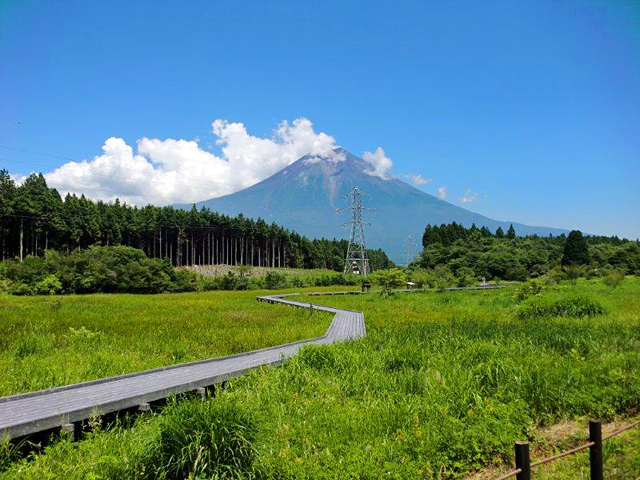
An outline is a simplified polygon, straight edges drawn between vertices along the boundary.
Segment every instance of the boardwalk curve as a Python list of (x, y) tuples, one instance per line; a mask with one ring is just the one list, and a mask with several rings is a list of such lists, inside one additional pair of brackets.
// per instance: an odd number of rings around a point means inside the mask
[[(285, 359), (294, 355), (306, 344), (328, 344), (360, 338), (366, 335), (363, 312), (340, 309), (291, 300), (297, 293), (257, 296), (258, 301), (283, 304), (294, 307), (311, 309), (333, 314), (333, 320), (324, 336), (234, 355), (170, 366), (49, 389), (4, 397), (0, 397), (0, 438), (16, 438), (61, 427), (67, 424), (77, 424), (91, 417), (133, 408), (175, 395), (214, 385), (262, 366), (279, 364)], [(310, 292), (314, 295), (321, 295), (325, 292)]]

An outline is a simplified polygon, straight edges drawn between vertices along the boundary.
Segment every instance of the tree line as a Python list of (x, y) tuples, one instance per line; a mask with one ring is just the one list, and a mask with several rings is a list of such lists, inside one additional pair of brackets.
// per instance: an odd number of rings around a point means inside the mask
[[(92, 201), (83, 195), (67, 194), (63, 199), (56, 189), (49, 188), (42, 174), (32, 174), (18, 186), (5, 170), (0, 170), (0, 260), (17, 258), (22, 261), (27, 255), (42, 256), (48, 250), (67, 252), (86, 249), (93, 245), (108, 246), (122, 245), (140, 249), (150, 258), (168, 259), (173, 266), (210, 265), (218, 264), (302, 268), (325, 268), (342, 271), (348, 243), (344, 240), (309, 239), (274, 223), (268, 224), (262, 219), (252, 220), (240, 215), (232, 217), (216, 213), (206, 208), (186, 210), (148, 205), (140, 208), (116, 200), (112, 202)], [(383, 250), (369, 250), (372, 269), (387, 268), (390, 262)]]
[(568, 236), (564, 235), (542, 237), (537, 235), (519, 236), (512, 224), (506, 233), (499, 227), (494, 233), (485, 227), (479, 228), (474, 225), (468, 228), (455, 222), (450, 224), (434, 225), (426, 225), (422, 241), (424, 249), (419, 258), (414, 261), (413, 267), (430, 269), (445, 267), (457, 277), (515, 280), (523, 280), (544, 275), (553, 270), (571, 266), (581, 267), (586, 275), (605, 275), (614, 270), (630, 274), (640, 274), (640, 242), (605, 236), (583, 236), (580, 231), (572, 231)]

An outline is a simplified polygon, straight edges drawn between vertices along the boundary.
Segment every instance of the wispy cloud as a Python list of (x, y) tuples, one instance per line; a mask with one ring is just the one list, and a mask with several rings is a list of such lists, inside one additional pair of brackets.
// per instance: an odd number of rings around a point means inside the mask
[(480, 197), (477, 193), (472, 191), (471, 189), (467, 189), (464, 195), (458, 197), (458, 201), (462, 203), (471, 203), (480, 201), (484, 199), (486, 197)]
[(414, 186), (419, 186), (427, 184), (431, 182), (433, 180), (430, 178), (425, 178), (423, 177), (419, 174), (408, 174), (404, 177), (412, 182)]
[(437, 195), (440, 200), (445, 200), (447, 197), (447, 190), (446, 192), (447, 187), (445, 186), (440, 186), (442, 187), (438, 188), (438, 193)]

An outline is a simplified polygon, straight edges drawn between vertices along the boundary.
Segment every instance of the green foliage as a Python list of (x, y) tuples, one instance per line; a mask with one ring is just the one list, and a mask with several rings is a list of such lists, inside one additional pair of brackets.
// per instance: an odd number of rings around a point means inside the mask
[(437, 265), (433, 270), (435, 288), (439, 291), (443, 291), (447, 288), (454, 286), (456, 282), (456, 278), (448, 267), (443, 265)]
[[(148, 205), (140, 208), (123, 204), (116, 199), (113, 203), (95, 202), (84, 197), (69, 194), (63, 199), (56, 190), (48, 187), (45, 178), (40, 174), (32, 174), (17, 186), (6, 170), (0, 170), (0, 258), (23, 258), (28, 255), (41, 258), (48, 249), (64, 252), (96, 246), (115, 246), (122, 245), (142, 250), (149, 258), (168, 259), (171, 265), (178, 267), (207, 264), (252, 265), (266, 267), (324, 268), (342, 272), (348, 244), (347, 240), (309, 239), (275, 224), (268, 225), (264, 220), (250, 220), (239, 214), (236, 218), (212, 212), (208, 208), (186, 210)], [(382, 250), (368, 250), (372, 270), (394, 266)]]
[[(446, 265), (458, 279), (458, 284), (465, 284), (464, 279), (473, 277), (477, 280), (484, 277), (490, 280), (502, 279), (512, 281), (522, 281), (543, 276), (557, 268), (562, 262), (565, 248), (573, 253), (576, 242), (587, 248), (589, 260), (581, 259), (590, 268), (581, 270), (581, 275), (598, 276), (615, 269), (631, 274), (640, 274), (640, 243), (632, 241), (622, 240), (615, 237), (583, 237), (574, 233), (571, 241), (562, 235), (555, 237), (541, 237), (535, 236), (506, 238), (503, 231), (497, 231), (494, 236), (487, 230), (468, 228), (456, 223), (437, 226), (427, 225), (423, 237), (424, 250), (420, 257), (412, 264), (412, 268), (432, 269), (438, 265)], [(569, 265), (581, 265), (572, 261)], [(554, 281), (551, 275), (547, 280)]]
[(563, 316), (576, 318), (589, 317), (604, 314), (606, 311), (605, 307), (599, 302), (589, 297), (580, 295), (582, 296), (572, 296), (557, 298), (531, 298), (523, 302), (518, 306), (517, 313), (518, 317), (522, 319), (534, 319), (542, 317), (548, 317)]
[[(306, 348), (278, 368), (270, 368), (230, 381), (220, 396), (206, 401), (239, 406), (254, 422), (252, 467), (235, 474), (247, 478), (404, 478), (461, 479), (493, 463), (501, 464), (512, 457), (513, 441), (537, 436), (537, 427), (584, 417), (608, 419), (635, 411), (640, 407), (640, 336), (637, 314), (640, 308), (639, 279), (631, 277), (613, 291), (599, 280), (578, 282), (580, 294), (607, 306), (606, 313), (583, 319), (566, 316), (547, 316), (524, 322), (514, 317), (513, 291), (509, 290), (398, 294), (386, 300), (377, 295), (313, 297), (314, 302), (365, 312), (368, 336), (360, 341)], [(165, 413), (140, 419), (133, 427), (100, 432), (79, 443), (57, 442), (42, 454), (12, 464), (0, 478), (14, 480), (48, 478), (82, 479), (89, 478), (140, 479), (155, 475), (144, 470), (146, 453), (152, 451)], [(250, 292), (158, 296), (189, 299), (188, 315), (170, 321), (185, 329), (194, 306), (201, 305), (204, 312), (226, 299), (243, 298), (266, 315), (276, 309), (272, 322), (288, 311), (285, 307), (258, 305)], [(541, 294), (526, 300), (571, 298), (576, 290), (561, 285), (547, 287)], [(127, 318), (137, 318), (159, 301), (154, 297), (125, 296), (126, 302), (146, 301), (136, 316), (126, 311)], [(183, 348), (188, 349), (202, 338), (203, 324), (186, 333)], [(23, 309), (33, 298), (9, 298), (12, 310)], [(228, 328), (247, 315), (230, 310)], [(635, 478), (638, 469), (628, 469), (620, 478)], [(187, 448), (173, 458), (192, 459)], [(192, 445), (192, 436), (188, 434), (177, 444)], [(241, 339), (247, 349), (256, 332)], [(137, 342), (145, 342), (145, 336), (125, 333)], [(226, 329), (216, 324), (213, 335), (223, 334)], [(189, 421), (191, 413), (174, 416)], [(156, 333), (148, 322), (144, 331)], [(255, 311), (251, 322), (261, 321)], [(49, 356), (43, 372), (53, 363)], [(581, 460), (588, 472), (588, 457)], [(148, 355), (131, 356), (133, 362)], [(8, 337), (1, 331), (0, 342)], [(25, 375), (33, 378), (35, 369)], [(3, 381), (10, 376), (0, 372)]]
[(529, 298), (530, 297), (539, 295), (542, 291), (543, 287), (540, 281), (530, 280), (519, 285), (515, 287), (513, 297), (518, 303)]
[(584, 268), (580, 265), (576, 264), (570, 264), (565, 266), (564, 266), (562, 270), (566, 279), (569, 280), (572, 285), (576, 285), (578, 279), (582, 276), (584, 272)]
[(590, 259), (588, 245), (580, 230), (572, 230), (568, 236), (564, 246), (562, 261), (562, 265), (585, 265), (589, 263)]
[(394, 290), (405, 286), (406, 278), (404, 271), (398, 268), (376, 271), (371, 277), (373, 282), (381, 287), (381, 294), (386, 297), (390, 295)]
[(57, 294), (61, 292), (63, 287), (62, 284), (55, 274), (50, 274), (34, 284), (35, 293), (42, 295), (52, 295)]
[(257, 427), (254, 412), (249, 411), (242, 403), (231, 402), (224, 397), (215, 401), (195, 400), (172, 404), (165, 410), (160, 418), (157, 434), (150, 444), (143, 456), (148, 478), (160, 478), (170, 480), (224, 476), (235, 477), (251, 470), (255, 455), (254, 443)]
[(612, 289), (616, 289), (622, 282), (625, 278), (624, 272), (618, 271), (614, 271), (609, 274), (602, 279), (603, 283)]
[(50, 251), (45, 258), (29, 256), (22, 262), (16, 261), (5, 262), (4, 275), (14, 285), (9, 291), (16, 295), (41, 294), (48, 295), (62, 293), (149, 293), (195, 291), (197, 285), (196, 276), (191, 272), (184, 270), (176, 270), (167, 260), (148, 259), (142, 250), (120, 246), (114, 247), (92, 247), (86, 250), (63, 254)]
[(265, 280), (265, 284), (266, 288), (271, 289), (279, 289), (286, 288), (287, 284), (286, 278), (283, 274), (273, 271), (267, 273)]

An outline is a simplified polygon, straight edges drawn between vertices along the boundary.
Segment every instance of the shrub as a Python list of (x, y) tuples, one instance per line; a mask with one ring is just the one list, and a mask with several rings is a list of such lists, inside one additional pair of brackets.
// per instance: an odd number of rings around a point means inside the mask
[(435, 288), (439, 291), (443, 291), (447, 288), (451, 287), (456, 284), (456, 279), (448, 266), (438, 265), (433, 269), (434, 279)]
[(457, 270), (456, 274), (457, 282), (457, 286), (462, 287), (470, 286), (476, 284), (477, 280), (472, 269), (468, 267), (462, 267)]
[(267, 289), (281, 289), (287, 287), (287, 280), (285, 275), (278, 272), (270, 271), (266, 273), (265, 281), (265, 285)]
[(9, 288), (9, 293), (18, 296), (35, 295), (36, 291), (33, 287), (24, 283), (12, 283)]
[(409, 277), (411, 281), (415, 282), (418, 287), (431, 288), (435, 287), (435, 278), (432, 271), (427, 270), (423, 269), (421, 269), (410, 272)]
[(519, 305), (517, 311), (517, 316), (522, 319), (541, 317), (564, 316), (578, 318), (589, 317), (605, 313), (606, 309), (598, 302), (586, 296), (571, 296), (557, 299), (543, 298), (538, 297), (534, 298), (530, 298)]
[(614, 271), (608, 275), (603, 278), (603, 283), (610, 288), (613, 289), (617, 288), (620, 284), (625, 278), (624, 272), (618, 271)]
[(520, 302), (532, 296), (538, 295), (542, 292), (543, 288), (540, 282), (535, 280), (531, 280), (523, 283), (516, 287), (513, 295), (516, 302)]
[(381, 287), (381, 294), (386, 297), (395, 289), (404, 286), (406, 281), (406, 275), (401, 269), (395, 268), (393, 269), (376, 271), (372, 276), (373, 281)]
[(578, 278), (583, 275), (584, 270), (582, 266), (573, 264), (575, 265), (568, 265), (563, 268), (564, 276), (569, 280), (572, 285), (576, 285)]
[(34, 288), (36, 293), (42, 295), (52, 295), (60, 293), (62, 289), (62, 285), (60, 281), (54, 274), (50, 274), (35, 284)]
[(150, 478), (178, 479), (202, 477), (215, 477), (240, 474), (251, 470), (255, 455), (254, 442), (257, 431), (257, 426), (253, 414), (240, 404), (221, 398), (204, 401), (198, 400), (186, 401), (170, 404), (160, 418), (159, 432), (148, 447), (143, 459), (147, 466)]

